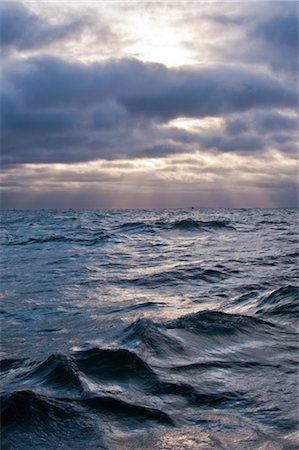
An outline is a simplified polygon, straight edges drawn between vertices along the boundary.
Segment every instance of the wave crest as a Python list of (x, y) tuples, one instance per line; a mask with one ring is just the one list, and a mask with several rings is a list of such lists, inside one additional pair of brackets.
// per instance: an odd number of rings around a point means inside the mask
[(298, 287), (291, 285), (287, 285), (289, 286), (282, 287), (272, 291), (269, 295), (266, 296), (260, 301), (259, 306), (257, 313), (262, 313), (268, 315), (281, 315), (292, 316), (298, 319), (299, 309), (299, 291)]
[(167, 328), (186, 329), (202, 333), (221, 334), (235, 333), (241, 330), (256, 328), (261, 325), (273, 327), (273, 325), (263, 320), (250, 316), (235, 314), (229, 314), (217, 311), (201, 311), (182, 316), (166, 324)]

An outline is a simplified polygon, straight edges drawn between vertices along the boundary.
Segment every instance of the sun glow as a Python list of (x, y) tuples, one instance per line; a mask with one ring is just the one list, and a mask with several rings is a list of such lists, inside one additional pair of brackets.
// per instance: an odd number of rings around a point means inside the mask
[(153, 62), (163, 64), (170, 67), (175, 67), (198, 63), (195, 58), (193, 52), (184, 45), (185, 42), (191, 39), (191, 35), (185, 30), (180, 30), (168, 23), (163, 18), (151, 17), (151, 15), (145, 15), (141, 17), (134, 17), (130, 23), (130, 33), (137, 37), (136, 41), (132, 44), (126, 47), (124, 51), (128, 56), (132, 56), (147, 62)]
[(173, 127), (181, 129), (188, 131), (198, 131), (204, 129), (219, 129), (224, 126), (224, 122), (223, 118), (219, 117), (192, 118), (192, 117), (180, 117), (170, 121), (162, 127), (172, 128)]
[(189, 65), (196, 62), (188, 54), (180, 45), (177, 45), (173, 42), (158, 47), (155, 43), (150, 43), (146, 42), (141, 42), (130, 47), (125, 49), (125, 53), (129, 56), (135, 57), (142, 61), (149, 62), (159, 63), (169, 67), (178, 67), (184, 65)]

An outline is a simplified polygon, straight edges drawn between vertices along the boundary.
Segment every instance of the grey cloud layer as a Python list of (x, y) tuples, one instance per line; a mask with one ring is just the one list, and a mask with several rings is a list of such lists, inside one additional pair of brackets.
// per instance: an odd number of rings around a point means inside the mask
[[(180, 202), (189, 201), (196, 204), (197, 199), (208, 206), (240, 206), (245, 198), (247, 206), (295, 206), (297, 200), (295, 162), (298, 150), (298, 2), (255, 2), (189, 3), (186, 9), (186, 3), (156, 2), (121, 3), (117, 15), (112, 5), (88, 2), (63, 4), (59, 10), (59, 23), (50, 2), (43, 4), (34, 1), (25, 4), (5, 1), (0, 4), (2, 55), (3, 53), (1, 115), (2, 123), (1, 152), (6, 188), (3, 198), (5, 206), (32, 207), (43, 205), (64, 207), (75, 206), (112, 206), (114, 194), (123, 194), (117, 206), (143, 206), (144, 196), (156, 191), (155, 206), (180, 206)], [(194, 65), (172, 68), (128, 57), (127, 47), (138, 42), (140, 36), (131, 32), (131, 14), (150, 23), (157, 17), (158, 26), (178, 27), (178, 45), (190, 51)], [(162, 158), (167, 169), (140, 172), (137, 176), (130, 164), (137, 166), (135, 158)], [(102, 158), (102, 171), (82, 173), (69, 163), (92, 161)], [(199, 119), (196, 126), (183, 129), (178, 126), (177, 118)], [(128, 164), (128, 171), (120, 175), (112, 170), (119, 164)], [(239, 203), (230, 203), (230, 193), (240, 194)], [(63, 172), (56, 170), (52, 163), (65, 163)], [(37, 165), (26, 167), (22, 163), (50, 163), (46, 167)], [(221, 165), (225, 160), (234, 161), (234, 167)], [(264, 200), (255, 199), (262, 190), (266, 194)], [(219, 118), (218, 122), (204, 120), (208, 117)], [(198, 162), (201, 158), (207, 162), (201, 166)]]
[[(170, 69), (161, 65), (145, 63), (130, 59), (91, 64), (71, 63), (58, 58), (44, 56), (13, 63), (4, 70), (3, 112), (2, 116), (3, 132), (3, 162), (10, 164), (24, 162), (50, 162), (81, 161), (99, 158), (114, 158), (128, 156), (158, 155), (157, 149), (162, 149), (161, 154), (184, 151), (188, 140), (203, 147), (223, 151), (263, 150), (265, 143), (256, 135), (234, 137), (243, 130), (236, 130), (236, 124), (231, 119), (224, 134), (181, 134), (182, 140), (175, 130), (168, 129), (167, 133), (161, 131), (158, 126), (178, 117), (190, 117), (225, 116), (252, 111), (259, 130), (270, 129), (289, 131), (295, 129), (295, 119), (280, 113), (262, 112), (276, 107), (281, 110), (295, 108), (297, 104), (297, 92), (269, 74), (228, 65), (198, 66), (193, 68)], [(238, 126), (246, 130), (251, 122), (239, 118)]]
[(269, 13), (260, 15), (252, 21), (251, 25), (248, 30), (249, 41), (256, 40), (256, 45), (254, 49), (248, 49), (246, 54), (254, 60), (256, 59), (268, 61), (275, 70), (282, 71), (289, 71), (294, 77), (298, 76), (299, 63), (298, 62), (298, 41), (299, 37), (298, 18), (298, 2), (290, 2), (286, 7), (283, 1), (277, 5), (268, 5), (268, 9)]
[(279, 73), (283, 73), (289, 76), (294, 80), (298, 79), (299, 62), (298, 55), (298, 51), (299, 29), (298, 25), (299, 7), (298, 2), (294, 1), (283, 2), (285, 1), (271, 2), (266, 2), (253, 3), (240, 2), (231, 14), (224, 13), (209, 14), (207, 18), (221, 27), (217, 31), (224, 36), (230, 36), (233, 29), (235, 32), (235, 37), (231, 38), (230, 45), (226, 46), (220, 45), (216, 50), (221, 58), (247, 63), (264, 65)]
[(34, 49), (49, 45), (55, 41), (60, 41), (77, 34), (86, 26), (82, 19), (76, 19), (60, 25), (53, 25), (42, 19), (37, 15), (32, 13), (19, 3), (13, 2), (4, 2), (0, 4), (0, 18), (1, 22), (0, 33), (2, 50), (5, 52), (14, 49), (21, 50)]

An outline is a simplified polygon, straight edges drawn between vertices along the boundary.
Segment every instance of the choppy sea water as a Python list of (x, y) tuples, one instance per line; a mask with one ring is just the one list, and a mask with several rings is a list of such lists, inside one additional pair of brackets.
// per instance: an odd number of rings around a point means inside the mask
[(65, 211), (2, 211), (1, 239), (2, 349), (1, 379), (2, 449), (131, 449), (270, 449), (298, 449), (298, 230), (298, 212), (294, 210), (249, 209), (227, 210), (189, 209), (185, 210)]

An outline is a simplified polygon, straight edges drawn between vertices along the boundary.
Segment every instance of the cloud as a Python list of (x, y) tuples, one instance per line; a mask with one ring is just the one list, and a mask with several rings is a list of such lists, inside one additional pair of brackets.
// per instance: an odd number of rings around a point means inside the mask
[(147, 64), (133, 59), (115, 60), (87, 65), (78, 63), (71, 63), (55, 57), (38, 57), (28, 59), (25, 63), (21, 62), (19, 67), (13, 67), (11, 72), (7, 71), (10, 83), (15, 90), (19, 90), (23, 101), (30, 107), (37, 108), (67, 106), (81, 106), (96, 105), (103, 101), (114, 100), (132, 113), (160, 117), (165, 120), (181, 116), (203, 117), (263, 107), (293, 107), (297, 105), (298, 94), (295, 89), (290, 88), (268, 74), (223, 64), (185, 69), (169, 69), (159, 64)]
[[(57, 16), (54, 4), (1, 2), (1, 33), (3, 56), (1, 153), (5, 184), (4, 204), (21, 207), (60, 206), (118, 207), (123, 206), (179, 206), (188, 202), (210, 206), (295, 206), (297, 199), (295, 161), (298, 150), (298, 88), (296, 81), (298, 70), (298, 23), (296, 2), (196, 4), (147, 4), (121, 4), (117, 11), (112, 3), (104, 7), (99, 3), (72, 3), (61, 5)], [(131, 58), (135, 50), (142, 60)], [(163, 64), (172, 60), (176, 68)]]
[(264, 59), (270, 64), (273, 69), (280, 71), (287, 71), (297, 78), (299, 69), (298, 58), (299, 24), (298, 7), (298, 2), (290, 2), (286, 5), (282, 2), (277, 4), (271, 5), (271, 9), (267, 6), (267, 11), (263, 10), (263, 14), (256, 14), (256, 19), (249, 25), (247, 33), (249, 39), (254, 39), (256, 43), (255, 48), (247, 49), (247, 55), (253, 60), (260, 59)]
[(284, 113), (270, 109), (268, 110), (256, 110), (237, 115), (227, 116), (225, 123), (226, 131), (229, 136), (235, 136), (240, 134), (249, 133), (258, 135), (265, 139), (273, 134), (274, 135), (288, 135), (288, 140), (297, 139), (299, 124), (299, 117), (294, 110), (290, 115), (289, 111)]
[(230, 137), (219, 135), (208, 134), (206, 135), (200, 136), (199, 140), (203, 148), (208, 149), (210, 148), (219, 151), (224, 151), (222, 152), (231, 151), (246, 152), (253, 153), (264, 148), (265, 144), (262, 139), (256, 136), (246, 135), (235, 137)]
[[(179, 133), (175, 130), (162, 131), (159, 127), (174, 118), (185, 117), (230, 116), (234, 114), (255, 114), (260, 127), (274, 127), (285, 131), (295, 127), (295, 120), (280, 113), (261, 112), (271, 108), (288, 109), (296, 107), (297, 92), (270, 75), (227, 65), (197, 66), (193, 68), (170, 69), (158, 64), (149, 64), (129, 59), (90, 64), (68, 62), (55, 57), (43, 56), (12, 63), (4, 69), (3, 118), (3, 164), (31, 162), (85, 161), (100, 158), (119, 158), (125, 155), (135, 157), (139, 155), (184, 152), (189, 141), (191, 151), (200, 146), (221, 151), (254, 151), (265, 148), (262, 139), (254, 135), (239, 137), (220, 135), (219, 131), (195, 135), (191, 133)], [(228, 135), (232, 135), (232, 127), (237, 127), (231, 123), (227, 127)], [(239, 128), (247, 125), (239, 121)]]
[(3, 109), (2, 118), (2, 126), (5, 131), (13, 133), (36, 134), (51, 132), (59, 133), (69, 131), (79, 124), (79, 113), (72, 111), (49, 110), (41, 111), (23, 109), (18, 105), (13, 102), (10, 98), (4, 95), (2, 99), (2, 105)]
[(240, 111), (245, 111), (253, 108), (274, 107), (293, 107), (296, 103), (296, 91), (291, 90), (269, 75), (229, 66), (223, 64), (209, 67), (199, 67), (195, 70), (156, 70), (153, 77), (154, 85), (145, 86), (141, 91), (136, 91), (132, 94), (126, 94), (122, 96), (121, 101), (131, 113), (157, 117), (166, 120), (181, 116), (190, 117), (200, 117), (215, 116)]
[(87, 24), (86, 20), (78, 19), (71, 20), (58, 25), (49, 23), (36, 14), (31, 12), (21, 4), (16, 2), (9, 2), (5, 1), (0, 4), (1, 35), (1, 45), (4, 53), (13, 49), (22, 50), (34, 49), (46, 46), (56, 41), (61, 41), (71, 36), (78, 35)]
[(236, 116), (228, 117), (226, 121), (226, 132), (228, 136), (233, 136), (236, 142), (241, 138), (239, 137), (257, 136), (262, 140), (264, 148), (274, 148), (285, 154), (292, 154), (295, 156), (298, 151), (298, 137), (299, 121), (298, 115), (295, 110), (291, 115), (289, 112), (284, 113), (270, 109), (271, 110), (255, 110)]
[(275, 153), (253, 158), (246, 154), (238, 155), (231, 153), (212, 155), (207, 152), (198, 152), (191, 155), (176, 155), (157, 159), (145, 158), (136, 160), (106, 161), (72, 164), (46, 164), (25, 166), (21, 165), (8, 168), (3, 175), (3, 184), (6, 188), (3, 194), (3, 207), (14, 205), (19, 208), (46, 207), (58, 208), (103, 207), (177, 207), (188, 204), (219, 207), (224, 206), (239, 207), (296, 206), (296, 180), (297, 172), (295, 167), (287, 157), (283, 160)]
[(115, 101), (108, 102), (101, 103), (101, 105), (91, 112), (91, 126), (96, 129), (105, 130), (115, 130), (125, 126), (129, 126), (129, 116), (125, 108), (119, 105)]
[(268, 112), (257, 112), (254, 118), (256, 127), (259, 131), (263, 132), (278, 131), (282, 130), (287, 131), (293, 131), (298, 130), (298, 117), (292, 116), (287, 115), (273, 111)]
[(169, 155), (173, 155), (177, 153), (181, 153), (184, 151), (181, 146), (172, 144), (166, 144), (159, 144), (140, 150), (136, 156), (141, 157), (161, 157)]
[(242, 2), (239, 7), (237, 4), (234, 9), (226, 6), (222, 6), (222, 12), (211, 12), (205, 15), (205, 19), (209, 20), (210, 22), (218, 25), (218, 33), (226, 37), (222, 43), (218, 42), (212, 46), (212, 51), (222, 60), (229, 60), (236, 63), (255, 64), (267, 67), (279, 74), (283, 74), (294, 80), (298, 78), (299, 63), (298, 53), (299, 25), (298, 2), (260, 2), (259, 6), (254, 2)]
[(249, 130), (249, 127), (247, 122), (246, 121), (239, 118), (231, 118), (233, 119), (228, 119), (226, 122), (226, 129), (228, 134), (230, 135), (234, 135), (238, 134), (243, 133)]

